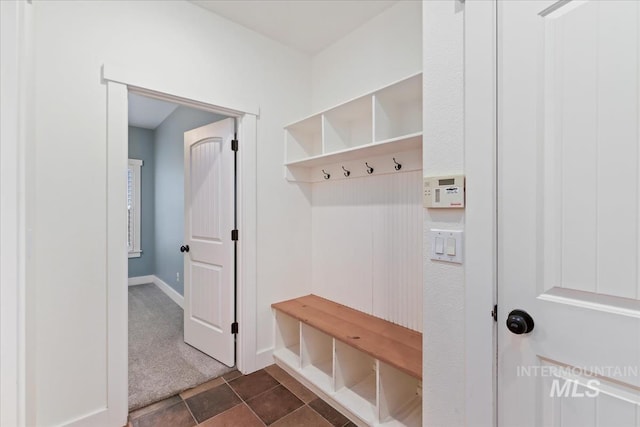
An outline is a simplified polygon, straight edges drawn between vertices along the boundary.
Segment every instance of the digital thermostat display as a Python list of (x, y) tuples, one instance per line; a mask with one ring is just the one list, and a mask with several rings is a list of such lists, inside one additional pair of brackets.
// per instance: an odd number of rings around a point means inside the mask
[(453, 175), (442, 177), (430, 177), (424, 178), (424, 207), (431, 208), (463, 208), (465, 201), (465, 180), (464, 175)]

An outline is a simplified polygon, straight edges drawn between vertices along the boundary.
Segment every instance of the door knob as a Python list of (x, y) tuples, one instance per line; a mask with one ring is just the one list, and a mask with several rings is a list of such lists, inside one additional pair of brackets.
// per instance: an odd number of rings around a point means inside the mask
[(184, 245), (180, 247), (180, 252), (189, 252), (189, 248), (190, 249), (188, 245)]
[(512, 333), (517, 334), (526, 334), (530, 332), (534, 329), (534, 322), (532, 317), (526, 312), (522, 310), (514, 310), (509, 313), (506, 323), (507, 327)]

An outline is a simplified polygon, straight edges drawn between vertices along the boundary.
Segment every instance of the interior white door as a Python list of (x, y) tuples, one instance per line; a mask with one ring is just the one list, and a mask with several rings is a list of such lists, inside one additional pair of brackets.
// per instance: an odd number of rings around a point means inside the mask
[[(640, 1), (509, 1), (498, 1), (498, 363), (498, 421), (500, 426), (575, 426), (640, 427), (640, 226), (640, 155), (639, 142), (640, 108)], [(513, 309), (525, 310), (535, 321), (531, 333), (513, 334), (504, 323)], [(507, 321), (515, 331), (523, 325), (523, 317)]]
[(184, 314), (184, 341), (228, 366), (233, 366), (235, 362), (234, 336), (231, 332), (231, 325), (234, 319), (234, 244), (231, 235), (234, 224), (234, 156), (231, 145), (234, 134), (234, 119), (226, 119), (184, 133), (185, 237), (184, 247), (189, 249), (185, 253), (184, 283), (185, 287)]

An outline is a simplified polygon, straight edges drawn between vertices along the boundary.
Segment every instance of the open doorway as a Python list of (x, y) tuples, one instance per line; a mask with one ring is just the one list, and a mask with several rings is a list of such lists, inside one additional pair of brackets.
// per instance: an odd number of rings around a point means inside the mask
[[(217, 215), (212, 210), (224, 205), (224, 216), (229, 218), (213, 221), (224, 229), (234, 226), (235, 171), (233, 157), (227, 152), (234, 132), (234, 118), (129, 92), (128, 141), (127, 218), (129, 329), (129, 410), (136, 409), (200, 384), (230, 371), (235, 362), (233, 348), (221, 352), (221, 347), (233, 345), (233, 339), (223, 319), (235, 316), (233, 258), (207, 257), (216, 241), (222, 241), (222, 230), (209, 228), (211, 222), (201, 220)], [(219, 301), (223, 287), (232, 298), (223, 304)], [(213, 273), (229, 271), (223, 278)], [(223, 336), (224, 342), (216, 341), (216, 334)], [(227, 186), (217, 185), (222, 177)], [(220, 306), (228, 311), (220, 315)], [(187, 328), (187, 339), (185, 343), (185, 324)], [(201, 223), (193, 224), (194, 217)]]

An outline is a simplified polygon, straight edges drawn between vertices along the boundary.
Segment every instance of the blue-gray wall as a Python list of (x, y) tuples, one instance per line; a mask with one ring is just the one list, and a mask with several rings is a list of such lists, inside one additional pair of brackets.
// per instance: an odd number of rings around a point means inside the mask
[[(180, 106), (155, 129), (155, 165), (155, 275), (184, 296), (183, 278), (184, 274), (184, 261), (183, 254), (179, 252), (179, 247), (183, 244), (184, 230), (184, 156), (183, 152), (184, 142), (184, 132), (226, 118), (222, 116)], [(179, 273), (180, 280), (175, 276)]]
[(155, 242), (154, 235), (155, 231), (154, 222), (154, 213), (155, 209), (154, 194), (155, 190), (154, 181), (154, 131), (130, 126), (128, 130), (129, 145), (128, 152), (129, 158), (143, 160), (143, 165), (141, 169), (141, 243), (142, 255), (138, 258), (129, 258), (128, 263), (128, 276), (132, 277), (145, 276), (154, 274), (155, 264), (154, 256)]

